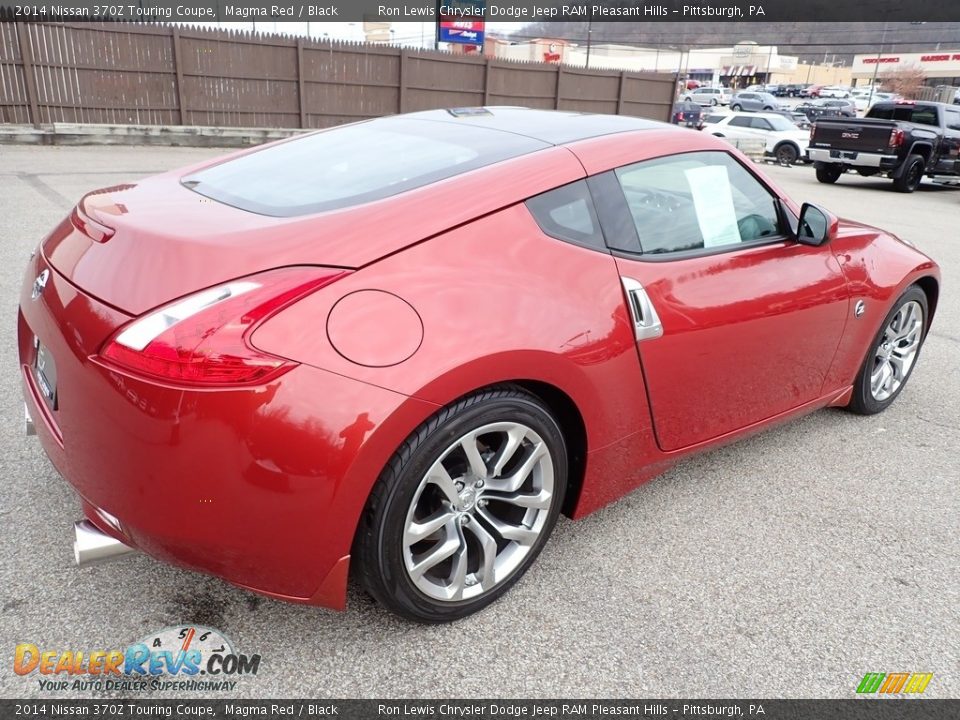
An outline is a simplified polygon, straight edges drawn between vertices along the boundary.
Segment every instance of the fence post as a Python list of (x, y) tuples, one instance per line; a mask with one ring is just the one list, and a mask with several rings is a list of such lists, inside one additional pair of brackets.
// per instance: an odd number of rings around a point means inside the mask
[(492, 62), (491, 58), (487, 58), (485, 64), (483, 99), (483, 105), (486, 106), (489, 104), (491, 77)]
[(300, 115), (299, 126), (302, 129), (307, 128), (307, 119), (305, 89), (304, 74), (304, 44), (302, 38), (297, 38), (297, 70), (298, 92), (299, 111)]
[(406, 91), (408, 79), (409, 51), (404, 47), (400, 52), (399, 64), (398, 103), (398, 113), (404, 113), (406, 108)]
[(38, 105), (36, 80), (33, 69), (33, 58), (31, 40), (29, 34), (29, 27), (27, 23), (16, 23), (20, 48), (20, 52), (26, 86), (27, 97), (29, 105), (30, 119), (34, 127), (40, 127), (40, 121)]
[(563, 66), (558, 64), (557, 69), (556, 88), (555, 109), (560, 109), (561, 97), (561, 82), (563, 74)]
[(619, 115), (623, 114), (624, 99), (626, 80), (626, 71), (621, 71), (620, 74), (617, 103), (617, 114)]
[(182, 65), (182, 58), (179, 28), (175, 26), (171, 29), (173, 48), (173, 58), (176, 81), (175, 79), (178, 104), (178, 110), (181, 126), (187, 125), (187, 111), (185, 99)]

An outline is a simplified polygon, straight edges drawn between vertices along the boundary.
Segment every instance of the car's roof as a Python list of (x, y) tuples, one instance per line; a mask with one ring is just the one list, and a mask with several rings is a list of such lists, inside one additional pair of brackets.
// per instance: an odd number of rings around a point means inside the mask
[[(524, 136), (551, 145), (562, 145), (610, 134), (643, 130), (662, 129), (670, 126), (660, 122), (623, 115), (610, 115), (580, 112), (532, 109), (520, 107), (489, 106), (484, 107), (458, 108), (417, 112), (394, 117), (452, 124), (462, 128), (465, 134), (493, 130)], [(461, 137), (464, 143), (470, 142), (467, 134)]]

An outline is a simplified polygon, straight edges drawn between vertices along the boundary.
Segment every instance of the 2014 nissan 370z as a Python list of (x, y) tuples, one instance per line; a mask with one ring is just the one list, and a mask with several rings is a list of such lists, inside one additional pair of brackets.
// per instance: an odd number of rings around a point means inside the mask
[(828, 405), (866, 414), (882, 411), (904, 390), (938, 303), (939, 269), (927, 256), (882, 230), (837, 219), (814, 205), (797, 206), (730, 146), (708, 135), (636, 118), (504, 108), (474, 108), (387, 117), (323, 131), (86, 195), (31, 258), (20, 296), (19, 350), (28, 427), (83, 501), (74, 552), (81, 563), (136, 550), (276, 598), (336, 608), (345, 605), (348, 568), (379, 602), (405, 617), (430, 622), (458, 619), (492, 602), (521, 577), (541, 551), (561, 511), (577, 519), (616, 499), (686, 455)]

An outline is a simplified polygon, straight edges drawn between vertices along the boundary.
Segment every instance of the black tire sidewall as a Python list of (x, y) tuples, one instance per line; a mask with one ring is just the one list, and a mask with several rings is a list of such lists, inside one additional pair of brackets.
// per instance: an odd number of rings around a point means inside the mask
[[(429, 623), (449, 622), (474, 613), (498, 599), (521, 577), (536, 559), (552, 532), (564, 500), (568, 470), (567, 451), (561, 429), (545, 407), (535, 398), (521, 391), (493, 391), (456, 403), (451, 413), (421, 438), (404, 462), (391, 462), (393, 472), (386, 472), (379, 481), (388, 484), (383, 503), (374, 510), (372, 545), (358, 560), (366, 564), (365, 584), (373, 596), (389, 609), (409, 619)], [(406, 570), (403, 557), (402, 540), (408, 510), (420, 482), (435, 460), (456, 440), (471, 430), (486, 424), (500, 421), (513, 421), (523, 423), (537, 432), (550, 448), (554, 467), (554, 501), (550, 514), (537, 542), (512, 575), (490, 592), (478, 598), (456, 602), (442, 602), (430, 598), (417, 589)]]
[[(774, 148), (774, 156), (779, 162), (783, 162), (788, 165), (795, 164), (799, 158), (799, 151), (796, 146), (789, 142), (784, 142)], [(793, 156), (785, 160), (781, 160), (779, 156), (781, 151), (787, 150), (788, 148), (791, 152)]]
[[(923, 290), (916, 285), (912, 285), (898, 298), (884, 318), (870, 345), (854, 384), (853, 395), (849, 408), (861, 414), (875, 414), (883, 411), (893, 403), (908, 383), (920, 357), (929, 323), (927, 297)], [(917, 301), (923, 310), (923, 327), (921, 331), (921, 340), (914, 361), (899, 388), (888, 398), (879, 402), (873, 397), (870, 386), (870, 377), (877, 350), (885, 330), (901, 307), (908, 301)]]

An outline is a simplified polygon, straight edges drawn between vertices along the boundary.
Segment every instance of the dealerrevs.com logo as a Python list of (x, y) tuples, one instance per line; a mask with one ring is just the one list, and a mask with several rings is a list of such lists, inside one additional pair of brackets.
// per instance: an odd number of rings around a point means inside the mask
[(859, 694), (904, 695), (923, 694), (933, 677), (933, 673), (866, 673), (855, 691)]
[(248, 655), (236, 653), (232, 644), (219, 630), (200, 626), (176, 626), (155, 632), (121, 650), (57, 650), (43, 649), (32, 643), (17, 644), (14, 656), (14, 672), (22, 676), (39, 675), (38, 682), (42, 691), (67, 691), (80, 690), (135, 692), (164, 690), (183, 691), (231, 691), (235, 689), (241, 676), (257, 675), (262, 657), (258, 654)]

